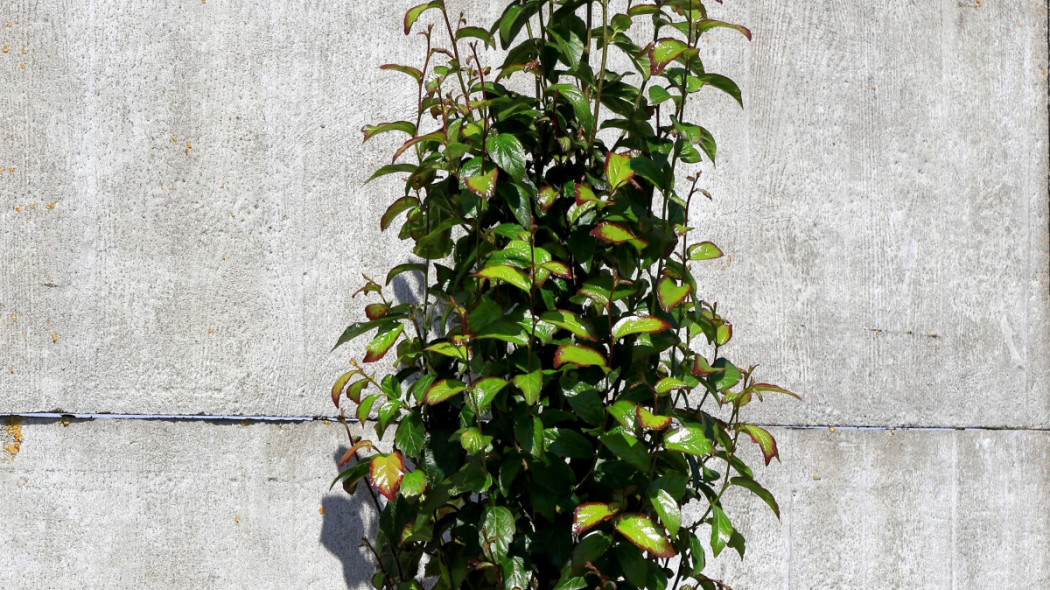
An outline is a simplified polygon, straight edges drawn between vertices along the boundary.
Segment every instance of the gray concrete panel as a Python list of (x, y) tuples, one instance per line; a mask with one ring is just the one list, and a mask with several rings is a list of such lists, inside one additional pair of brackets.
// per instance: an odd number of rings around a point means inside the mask
[[(344, 325), (360, 317), (363, 300), (350, 298), (363, 273), (378, 277), (407, 255), (394, 236), (378, 233), (376, 220), (396, 192), (396, 182), (360, 185), (397, 142), (390, 136), (359, 145), (362, 124), (402, 117), (411, 102), (393, 89), (408, 78), (375, 68), (385, 62), (412, 59), (397, 26), (407, 2), (267, 4), (196, 3), (72, 4), (50, 1), (16, 4), (0, 21), (0, 106), (0, 411), (313, 415), (331, 412), (324, 391), (357, 344), (336, 355), (327, 352)], [(712, 8), (755, 29), (751, 45), (725, 31), (706, 58), (709, 69), (740, 79), (748, 106), (743, 112), (712, 90), (705, 99), (703, 121), (719, 139), (722, 162), (704, 175), (717, 199), (696, 216), (697, 239), (714, 239), (732, 256), (701, 271), (701, 283), (737, 326), (733, 357), (763, 364), (763, 376), (804, 393), (806, 404), (777, 404), (759, 415), (775, 423), (988, 426), (1050, 425), (1047, 223), (1046, 5), (1035, 0), (981, 4), (952, 0), (884, 6), (824, 0), (799, 4), (769, 1)], [(403, 284), (399, 295), (411, 298), (414, 284)], [(481, 2), (491, 19), (495, 4)]]
[[(21, 425), (19, 452), (0, 455), (0, 585), (8, 589), (65, 588), (366, 588), (371, 566), (356, 545), (374, 522), (374, 511), (362, 489), (354, 498), (327, 491), (339, 446), (346, 442), (340, 426), (332, 423), (260, 424), (103, 420), (62, 424), (29, 420)], [(1050, 586), (1050, 438), (1046, 432), (971, 431), (775, 430), (784, 463), (756, 469), (756, 475), (779, 499), (784, 518), (779, 523), (762, 503), (746, 497), (731, 497), (729, 515), (749, 538), (747, 558), (741, 563), (732, 550), (709, 562), (710, 575), (721, 574), (733, 588), (835, 589), (930, 588), (1041, 588)], [(749, 441), (743, 446), (756, 466), (761, 462)], [(0, 429), (4, 448), (13, 441), (11, 429)]]

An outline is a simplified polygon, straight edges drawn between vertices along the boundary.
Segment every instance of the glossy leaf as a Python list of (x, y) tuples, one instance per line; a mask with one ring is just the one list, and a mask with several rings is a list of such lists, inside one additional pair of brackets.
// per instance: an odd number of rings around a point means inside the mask
[(579, 535), (583, 533), (604, 521), (612, 517), (615, 513), (608, 504), (597, 502), (587, 502), (577, 506), (573, 514), (572, 534)]
[(537, 197), (537, 202), (541, 211), (547, 211), (552, 207), (559, 194), (557, 190), (549, 186), (545, 186), (539, 190)]
[[(525, 151), (519, 140), (513, 135), (500, 133), (491, 135), (487, 139), (485, 144), (487, 152), (494, 162), (514, 179), (519, 181), (525, 174)], [(491, 194), (487, 196), (478, 194), (484, 198), (488, 198)], [(494, 177), (492, 183), (496, 183)]]
[(612, 331), (613, 337), (618, 340), (632, 334), (645, 333), (650, 334), (668, 330), (672, 327), (667, 321), (653, 316), (629, 316), (621, 319), (614, 324)]
[(507, 380), (497, 377), (490, 377), (477, 380), (471, 388), (478, 413), (484, 413), (495, 397), (507, 384)]
[(749, 436), (755, 444), (761, 448), (766, 465), (768, 465), (774, 457), (779, 458), (779, 455), (776, 440), (768, 431), (758, 426), (750, 424), (742, 424), (738, 427)]
[(409, 498), (419, 496), (425, 491), (427, 483), (425, 474), (421, 469), (417, 469), (404, 475), (401, 482), (400, 491), (402, 495)]
[(467, 346), (446, 341), (444, 342), (439, 342), (427, 347), (425, 350), (459, 360), (465, 361), (469, 360), (469, 350)]
[(413, 412), (404, 418), (398, 425), (395, 435), (394, 442), (395, 446), (410, 458), (419, 456), (423, 448), (426, 437), (426, 429), (421, 416), (418, 412)]
[(533, 405), (537, 403), (543, 385), (542, 370), (537, 370), (529, 373), (518, 375), (513, 378), (514, 385), (523, 393), (526, 403)]
[(466, 178), (464, 182), (470, 191), (482, 198), (487, 200), (492, 197), (495, 191), (498, 175), (498, 169), (494, 167), (492, 169), (479, 175)]
[(374, 488), (392, 502), (396, 499), (397, 493), (405, 473), (405, 465), (401, 453), (395, 452), (388, 455), (376, 455), (370, 460), (369, 475), (369, 481)]
[(484, 268), (477, 272), (475, 276), (490, 279), (495, 279), (503, 281), (515, 286), (524, 291), (529, 292), (531, 284), (527, 276), (518, 270), (508, 265), (492, 265)]
[(655, 386), (654, 389), (657, 394), (664, 394), (675, 389), (684, 389), (689, 388), (688, 384), (678, 379), (670, 377), (666, 377), (659, 380)]
[(716, 390), (720, 392), (725, 391), (736, 385), (740, 380), (742, 376), (740, 369), (724, 358), (718, 358), (714, 364), (714, 368), (721, 369), (721, 372), (716, 374), (714, 378), (714, 383)]
[(622, 225), (610, 222), (602, 222), (590, 232), (591, 235), (602, 240), (613, 243), (618, 244), (634, 240), (638, 239), (629, 229)]
[(380, 329), (377, 335), (366, 347), (366, 354), (363, 360), (365, 362), (374, 362), (379, 360), (386, 354), (396, 341), (403, 331), (404, 325), (400, 323), (396, 323), (384, 327)]
[(688, 249), (687, 259), (697, 261), (715, 259), (722, 257), (724, 253), (714, 243), (706, 241), (700, 243), (691, 245)]
[(600, 200), (591, 187), (584, 184), (577, 183), (574, 187), (574, 194), (576, 203), (579, 207), (588, 202), (599, 202)]
[(390, 306), (384, 303), (375, 303), (366, 305), (365, 310), (366, 317), (370, 320), (376, 320), (383, 317), (388, 313)]
[(692, 292), (692, 286), (689, 284), (680, 284), (668, 277), (664, 277), (658, 282), (657, 291), (658, 298), (662, 309), (669, 312), (686, 300), (686, 299)]
[(346, 397), (355, 403), (359, 403), (361, 393), (371, 382), (367, 379), (362, 379), (349, 385), (346, 389)]
[(443, 379), (434, 383), (426, 392), (424, 399), (427, 404), (433, 405), (446, 400), (454, 396), (463, 391), (466, 387), (463, 383), (457, 380), (449, 379)]
[(657, 489), (648, 496), (651, 503), (660, 518), (661, 523), (662, 523), (671, 537), (677, 536), (681, 523), (681, 511), (679, 505), (669, 492), (663, 489)]
[(649, 51), (650, 63), (650, 74), (655, 75), (663, 71), (666, 66), (677, 58), (688, 49), (688, 46), (680, 40), (672, 38), (662, 38), (652, 45)]
[(564, 344), (559, 347), (555, 353), (554, 360), (554, 367), (558, 368), (567, 363), (575, 365), (579, 367), (598, 366), (608, 371), (609, 367), (607, 361), (602, 353), (592, 348), (580, 345), (572, 344)]
[(479, 535), (479, 541), (486, 552), (495, 562), (500, 562), (507, 556), (507, 552), (516, 532), (514, 517), (510, 510), (500, 505), (486, 509)]
[(731, 522), (720, 507), (716, 505), (712, 505), (711, 530), (711, 546), (713, 555), (717, 557), (731, 539), (734, 531)]
[(619, 154), (610, 152), (606, 154), (605, 169), (606, 179), (609, 185), (610, 193), (614, 192), (619, 188), (625, 185), (633, 178), (635, 173), (630, 166), (631, 158), (629, 154)]
[(646, 516), (641, 514), (631, 514), (620, 518), (616, 523), (616, 530), (639, 548), (658, 558), (668, 558), (676, 555), (673, 547), (662, 530)]
[(562, 329), (569, 331), (577, 337), (592, 341), (596, 341), (596, 337), (593, 327), (587, 322), (583, 320), (573, 313), (565, 310), (558, 310), (545, 312), (540, 315), (540, 320)]
[(704, 433), (702, 426), (695, 424), (683, 424), (682, 426), (668, 434), (664, 439), (664, 444), (667, 449), (672, 450), (676, 450), (688, 454), (698, 456), (704, 456), (713, 452), (714, 448), (713, 443)]

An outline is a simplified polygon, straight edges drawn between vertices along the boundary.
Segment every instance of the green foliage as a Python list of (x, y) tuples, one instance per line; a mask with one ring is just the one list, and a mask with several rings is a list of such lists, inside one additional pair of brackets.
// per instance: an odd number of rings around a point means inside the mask
[[(365, 541), (378, 562), (373, 585), (392, 590), (422, 589), (424, 576), (437, 588), (613, 588), (724, 587), (703, 574), (707, 548), (714, 557), (729, 546), (744, 556), (744, 539), (725, 512), (724, 493), (733, 485), (754, 494), (779, 516), (779, 507), (738, 454), (738, 442), (752, 440), (768, 462), (777, 455), (776, 442), (767, 430), (741, 421), (743, 408), (765, 393), (795, 394), (755, 378), (723, 356), (733, 326), (699, 293), (692, 266), (723, 256), (715, 243), (688, 240), (690, 212), (700, 194), (698, 163), (716, 157), (715, 140), (686, 110), (689, 97), (710, 87), (742, 103), (740, 89), (726, 77), (705, 71), (702, 59), (708, 37), (748, 29), (710, 18), (701, 0), (658, 0), (651, 4), (606, 0), (515, 0), (487, 30), (450, 19), (442, 0), (412, 7), (404, 18), (405, 33), (421, 29), (427, 45), (421, 68), (393, 63), (382, 67), (409, 75), (419, 104), (414, 119), (365, 126), (364, 137), (395, 131), (410, 136), (373, 178), (393, 174), (404, 176), (404, 195), (393, 201), (379, 223), (384, 230), (400, 223), (399, 237), (412, 243), (416, 260), (392, 268), (385, 283), (407, 271), (427, 278), (420, 303), (388, 303), (379, 284), (369, 279), (361, 292), (382, 298), (366, 307), (366, 320), (347, 327), (336, 346), (371, 332), (363, 363), (395, 359), (393, 371), (369, 371), (356, 362), (331, 390), (337, 408), (349, 399), (359, 420), (375, 420), (377, 437), (395, 427), (392, 452), (378, 453), (370, 440), (353, 440), (337, 480), (350, 492), (364, 478), (381, 512), (376, 538)], [(502, 64), (490, 68), (479, 59), (479, 50), (498, 44), (506, 53)], [(632, 67), (621, 73), (609, 68), (613, 53)], [(682, 514), (688, 503), (699, 506), (699, 519)]]

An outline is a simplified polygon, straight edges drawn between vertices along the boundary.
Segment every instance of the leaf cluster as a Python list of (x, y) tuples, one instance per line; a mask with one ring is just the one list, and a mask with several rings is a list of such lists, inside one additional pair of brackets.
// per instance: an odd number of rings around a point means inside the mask
[[(331, 399), (362, 421), (374, 420), (378, 438), (394, 428), (392, 452), (377, 452), (372, 441), (353, 439), (338, 479), (349, 492), (365, 478), (381, 513), (376, 538), (364, 540), (377, 560), (374, 586), (394, 590), (461, 588), (612, 588), (723, 587), (704, 575), (706, 549), (715, 557), (728, 546), (743, 556), (746, 544), (722, 506), (725, 491), (733, 485), (754, 493), (779, 515), (779, 507), (737, 452), (742, 434), (759, 445), (767, 465), (778, 451), (770, 432), (741, 420), (742, 409), (765, 393), (795, 394), (755, 379), (753, 367), (737, 366), (722, 354), (733, 333), (732, 324), (701, 296), (692, 266), (723, 256), (713, 242), (689, 240), (691, 210), (705, 192), (699, 185), (698, 163), (717, 158), (715, 139), (686, 113), (689, 98), (709, 87), (741, 102), (741, 91), (729, 78), (704, 70), (702, 44), (715, 29), (735, 30), (750, 39), (747, 28), (710, 18), (702, 1), (514, 0), (488, 29), (469, 25), (436, 0), (409, 9), (403, 31), (421, 30), (427, 46), (420, 66), (384, 65), (411, 78), (418, 108), (411, 119), (367, 125), (364, 140), (383, 133), (403, 133), (407, 139), (372, 177), (402, 176), (404, 191), (380, 219), (383, 230), (396, 226), (417, 259), (390, 269), (385, 284), (408, 272), (424, 278), (420, 303), (389, 302), (380, 284), (369, 278), (360, 292), (380, 298), (365, 308), (367, 318), (348, 327), (336, 345), (372, 333), (364, 358), (335, 382)], [(505, 59), (495, 68), (483, 63), (480, 54), (497, 45)], [(370, 371), (366, 367), (383, 359), (396, 359), (393, 370)], [(699, 506), (699, 518), (682, 516), (689, 502)], [(613, 71), (615, 60), (630, 64), (627, 71)]]

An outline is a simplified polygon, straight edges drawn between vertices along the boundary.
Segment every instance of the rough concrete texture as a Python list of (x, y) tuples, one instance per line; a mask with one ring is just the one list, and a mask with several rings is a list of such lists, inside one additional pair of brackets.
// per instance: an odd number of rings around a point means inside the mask
[[(413, 60), (421, 42), (398, 32), (402, 10), (414, 2), (233, 3), (224, 0), (123, 3), (6, 2), (0, 12), (0, 123), (0, 410), (182, 414), (317, 415), (331, 412), (324, 391), (349, 354), (360, 355), (363, 342), (332, 355), (328, 349), (346, 324), (361, 317), (362, 298), (350, 299), (363, 273), (378, 277), (407, 256), (394, 235), (378, 233), (377, 219), (396, 191), (396, 179), (362, 187), (363, 179), (387, 158), (397, 139), (383, 136), (362, 147), (358, 130), (364, 123), (401, 118), (410, 108), (404, 75), (376, 70), (381, 63)], [(958, 0), (886, 4), (763, 0), (712, 6), (717, 15), (752, 26), (754, 43), (724, 31), (705, 57), (708, 67), (740, 80), (748, 108), (742, 111), (712, 90), (705, 99), (703, 120), (720, 141), (721, 163), (704, 175), (716, 199), (695, 217), (696, 239), (714, 239), (731, 255), (701, 271), (706, 291), (736, 323), (735, 359), (763, 364), (763, 376), (804, 393), (807, 403), (773, 405), (760, 416), (772, 423), (1050, 427), (1047, 220), (1046, 2), (962, 2)], [(498, 3), (477, 2), (486, 21), (499, 11)], [(414, 284), (400, 284), (399, 297), (413, 297)]]
[[(252, 424), (103, 420), (63, 425), (30, 420), (21, 426), (24, 440), (16, 457), (0, 459), (0, 586), (9, 589), (96, 587), (117, 588), (366, 588), (372, 565), (356, 545), (373, 522), (374, 512), (362, 488), (354, 498), (327, 491), (338, 447), (346, 439), (337, 423)], [(730, 515), (748, 536), (748, 557), (742, 564), (731, 550), (710, 564), (711, 573), (721, 573), (733, 588), (910, 588), (1050, 588), (1050, 546), (1044, 532), (1050, 528), (1050, 434), (1042, 433), (971, 431), (842, 431), (776, 429), (784, 463), (757, 469), (757, 475), (778, 497), (785, 517), (779, 523), (762, 503), (734, 497)]]

